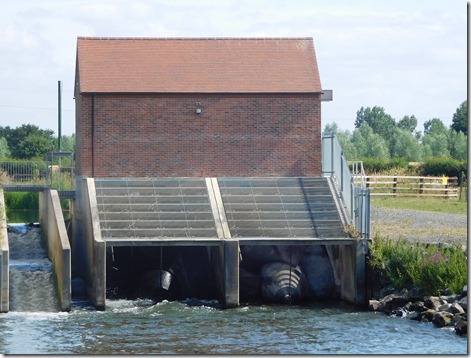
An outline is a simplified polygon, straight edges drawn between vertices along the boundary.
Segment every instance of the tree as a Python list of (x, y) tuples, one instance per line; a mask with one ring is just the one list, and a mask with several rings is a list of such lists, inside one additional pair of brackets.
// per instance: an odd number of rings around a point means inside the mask
[(3, 137), (1, 137), (0, 140), (0, 158), (6, 158), (10, 156), (10, 150), (9, 150), (7, 142), (5, 138)]
[(422, 139), (423, 149), (423, 159), (427, 159), (431, 157), (450, 157), (450, 153), (448, 147), (450, 130), (447, 128), (439, 118), (434, 118), (429, 120), (424, 123), (424, 135)]
[(448, 149), (448, 138), (447, 134), (442, 132), (438, 132), (434, 133), (433, 132), (424, 136), (422, 141), (423, 147), (423, 159), (427, 159), (431, 157), (450, 157), (450, 153)]
[(75, 134), (70, 135), (72, 136), (63, 135), (62, 138), (61, 147), (62, 151), (69, 151), (74, 152), (75, 150)]
[(434, 118), (425, 122), (424, 123), (424, 136), (431, 133), (446, 133), (447, 129), (443, 123), (439, 118)]
[(52, 138), (46, 137), (37, 133), (34, 133), (27, 136), (20, 141), (18, 150), (16, 154), (18, 158), (23, 159), (30, 159), (34, 158), (43, 157), (45, 153), (52, 151), (54, 147)]
[(390, 159), (390, 155), (387, 143), (379, 134), (375, 133), (371, 127), (367, 123), (363, 123), (362, 125), (353, 132), (351, 141), (356, 151), (356, 157), (351, 159), (358, 160), (364, 158), (375, 158), (387, 160)]
[(413, 115), (411, 116), (405, 116), (397, 123), (397, 127), (405, 130), (411, 133), (412, 133), (415, 131), (418, 122), (416, 117)]
[(451, 156), (455, 159), (462, 161), (467, 161), (467, 151), (468, 153), (467, 136), (461, 131), (456, 131), (450, 128), (449, 151)]
[(49, 130), (43, 130), (36, 126), (29, 124), (25, 124), (20, 127), (13, 129), (9, 127), (4, 128), (0, 131), (7, 141), (11, 153), (11, 157), (19, 159), (29, 159), (37, 157), (42, 157), (47, 152), (53, 150), (54, 146), (54, 142), (53, 131)]
[(420, 144), (417, 139), (409, 130), (410, 129), (395, 128), (392, 136), (390, 142), (390, 151), (391, 157), (398, 157), (403, 158), (409, 161), (422, 161), (422, 152)]
[(332, 122), (325, 125), (323, 133), (332, 133), (337, 134), (340, 130), (338, 124), (336, 122)]
[(372, 108), (367, 107), (367, 108), (360, 107), (362, 108), (358, 111), (355, 123), (355, 128), (360, 128), (362, 124), (367, 123), (373, 131), (374, 133), (378, 134), (385, 139), (390, 138), (396, 125), (395, 121), (389, 114), (385, 113), (384, 108), (376, 106)]
[(465, 100), (456, 111), (453, 116), (451, 127), (454, 131), (458, 132), (460, 131), (467, 135), (468, 129), (468, 115), (467, 100)]
[(344, 131), (340, 130), (336, 122), (331, 123), (333, 124), (327, 124), (324, 128), (324, 133), (334, 133), (336, 136), (342, 149), (347, 160), (355, 160), (357, 157), (357, 151), (354, 145), (351, 141), (352, 135), (350, 131), (346, 130)]

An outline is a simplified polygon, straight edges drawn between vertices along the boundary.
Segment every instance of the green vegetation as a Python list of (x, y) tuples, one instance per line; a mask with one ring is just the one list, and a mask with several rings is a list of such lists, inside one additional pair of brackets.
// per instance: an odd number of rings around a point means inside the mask
[(396, 158), (389, 160), (380, 159), (376, 158), (364, 158), (362, 161), (363, 165), (366, 175), (415, 175), (416, 168), (410, 165), (408, 161), (402, 158)]
[(418, 167), (418, 171), (420, 175), (425, 176), (440, 176), (445, 175), (451, 177), (459, 177), (462, 172), (467, 173), (466, 163), (457, 160), (452, 158), (436, 157), (438, 158), (430, 158)]
[[(34, 125), (28, 124), (24, 124), (18, 128), (0, 127), (0, 159), (4, 160), (19, 159), (25, 160), (38, 159), (43, 159), (45, 154), (58, 149), (57, 147), (58, 139), (53, 136), (53, 131), (48, 129), (44, 130)], [(61, 139), (61, 146), (63, 151), (74, 151), (75, 145), (75, 135), (70, 136), (63, 136)]]
[(467, 258), (466, 254), (459, 246), (455, 245), (444, 246), (432, 245), (416, 244), (402, 240), (395, 242), (391, 240), (384, 240), (376, 236), (370, 246), (371, 257), (370, 261), (371, 267), (386, 276), (397, 290), (405, 289), (410, 289), (414, 287), (419, 288), (423, 294), (434, 295), (438, 295), (441, 290), (449, 289), (453, 293), (460, 293), (462, 288), (467, 282)]
[(456, 111), (454, 115), (453, 116), (451, 128), (457, 132), (463, 132), (466, 136), (468, 133), (468, 110), (467, 101), (464, 101)]
[(412, 164), (403, 158), (399, 157), (387, 160), (376, 158), (368, 157), (362, 159), (364, 171), (366, 175), (380, 175), (378, 176), (391, 175), (418, 176), (441, 176), (456, 177), (460, 178), (462, 172), (464, 175), (467, 171), (467, 163), (448, 157), (432, 157), (421, 163), (413, 162)]
[(371, 205), (376, 206), (389, 208), (417, 210), (439, 212), (458, 214), (467, 214), (467, 200), (460, 200), (449, 198), (427, 197), (397, 197), (371, 196)]
[(384, 108), (377, 106), (366, 108), (362, 107), (357, 112), (354, 132), (341, 130), (335, 122), (325, 126), (324, 132), (331, 132), (335, 133), (341, 145), (346, 157), (350, 161), (371, 158), (386, 160), (393, 158), (401, 158), (408, 162), (421, 162), (431, 158), (443, 157), (448, 158), (453, 158), (461, 162), (467, 162), (467, 101), (464, 101), (453, 116), (453, 123), (448, 129), (439, 118), (433, 118), (425, 121), (423, 131), (417, 130), (418, 119), (413, 115), (404, 117), (397, 121), (390, 115), (385, 112)]
[(16, 210), (38, 210), (39, 206), (39, 197), (38, 192), (4, 192), (5, 205), (7, 209)]

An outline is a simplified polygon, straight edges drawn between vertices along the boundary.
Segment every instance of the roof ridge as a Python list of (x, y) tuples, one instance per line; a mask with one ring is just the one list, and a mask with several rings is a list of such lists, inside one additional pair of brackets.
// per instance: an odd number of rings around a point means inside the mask
[(98, 37), (78, 36), (77, 39), (84, 40), (180, 40), (184, 41), (199, 40), (197, 41), (206, 40), (292, 40), (312, 40), (312, 37)]

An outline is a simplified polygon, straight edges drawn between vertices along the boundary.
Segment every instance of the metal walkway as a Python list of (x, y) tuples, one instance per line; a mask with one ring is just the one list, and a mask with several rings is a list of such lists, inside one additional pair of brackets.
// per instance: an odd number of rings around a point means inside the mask
[(176, 244), (190, 242), (206, 245), (221, 240), (221, 226), (226, 225), (230, 233), (224, 238), (234, 238), (246, 243), (261, 240), (311, 240), (320, 239), (351, 240), (346, 232), (329, 185), (326, 178), (218, 178), (215, 186), (208, 187), (208, 182), (216, 179), (193, 178), (95, 178), (96, 194), (102, 239), (111, 245), (123, 245)]

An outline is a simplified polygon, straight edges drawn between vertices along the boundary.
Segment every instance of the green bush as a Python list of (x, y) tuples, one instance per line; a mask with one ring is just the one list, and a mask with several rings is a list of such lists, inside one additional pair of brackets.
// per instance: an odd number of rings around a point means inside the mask
[(442, 157), (436, 158), (430, 158), (425, 161), (418, 169), (420, 175), (425, 176), (440, 176), (445, 175), (449, 177), (459, 177), (462, 171), (467, 172), (467, 163), (458, 161), (458, 160), (452, 158)]
[(394, 158), (390, 160), (385, 160), (374, 158), (363, 158), (362, 161), (365, 172), (370, 173), (375, 173), (387, 171), (396, 168), (403, 169), (408, 168), (409, 164), (407, 160), (403, 158)]
[(441, 290), (448, 289), (453, 293), (457, 293), (461, 292), (462, 287), (467, 284), (467, 258), (465, 253), (458, 245), (452, 245), (448, 247), (440, 247), (436, 245), (425, 246), (424, 244), (415, 244), (402, 240), (395, 242), (389, 239), (383, 240), (376, 236), (370, 246), (371, 257), (370, 264), (373, 268), (386, 276), (397, 290), (405, 288), (409, 289), (415, 287), (421, 290), (424, 294), (437, 295)]
[(39, 196), (38, 192), (5, 192), (4, 194), (5, 202), (5, 206), (10, 210), (38, 210), (39, 206)]
[(445, 249), (441, 249), (436, 246), (432, 246), (427, 249), (425, 258), (417, 269), (416, 276), (413, 280), (416, 286), (422, 288), (426, 293), (436, 294), (442, 289), (448, 288), (452, 293), (460, 293), (462, 288), (467, 282), (467, 259), (463, 250), (455, 245)]

